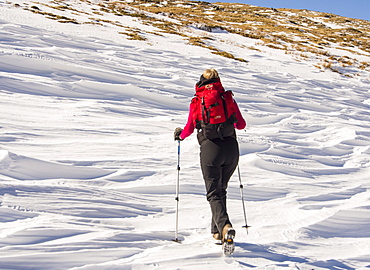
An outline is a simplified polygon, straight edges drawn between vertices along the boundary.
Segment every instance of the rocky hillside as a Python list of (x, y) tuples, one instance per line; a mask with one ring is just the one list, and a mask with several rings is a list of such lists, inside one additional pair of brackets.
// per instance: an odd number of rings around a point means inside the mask
[[(225, 44), (231, 41), (218, 39), (216, 34), (221, 32), (233, 34), (253, 40), (255, 42), (246, 42), (241, 39), (235, 38), (235, 44), (241, 48), (260, 51), (265, 47), (282, 50), (297, 61), (306, 61), (323, 71), (328, 69), (350, 77), (366, 74), (370, 71), (370, 21), (342, 17), (333, 14), (302, 10), (265, 8), (242, 4), (218, 3), (211, 3), (200, 1), (163, 1), (159, 0), (91, 1), (87, 0), (75, 1), (61, 1), (55, 0), (48, 3), (32, 2), (26, 3), (10, 0), (7, 4), (39, 14), (47, 18), (64, 23), (100, 25), (106, 27), (116, 27), (118, 32), (130, 39), (150, 43), (150, 35), (164, 36), (169, 35), (177, 35), (192, 45), (207, 48), (213, 53), (244, 62), (248, 62), (243, 53), (236, 51), (229, 51)], [(137, 27), (128, 26), (122, 17), (134, 17), (138, 21)]]

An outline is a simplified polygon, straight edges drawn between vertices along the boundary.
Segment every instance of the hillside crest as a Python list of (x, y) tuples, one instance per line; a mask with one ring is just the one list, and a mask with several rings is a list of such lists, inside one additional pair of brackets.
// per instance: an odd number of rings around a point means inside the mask
[[(322, 71), (329, 70), (350, 77), (361, 76), (364, 72), (367, 76), (370, 69), (370, 22), (364, 20), (347, 18), (332, 14), (305, 10), (265, 8), (243, 4), (219, 3), (211, 3), (200, 1), (160, 1), (135, 0), (117, 1), (51, 1), (24, 3), (15, 1), (6, 4), (42, 15), (49, 19), (56, 20), (61, 23), (90, 24), (113, 27), (117, 27), (117, 32), (125, 36), (129, 39), (150, 43), (150, 35), (164, 36), (171, 35), (178, 35), (190, 45), (198, 46), (208, 49), (214, 54), (244, 62), (248, 62), (247, 58), (241, 53), (230, 51), (219, 43), (231, 42), (215, 36), (219, 32), (234, 34), (254, 41), (254, 45), (239, 43), (234, 45), (252, 50), (260, 51), (267, 47), (283, 51), (297, 61), (307, 61)], [(139, 23), (134, 27), (124, 22), (123, 17), (132, 17)], [(111, 14), (117, 17), (112, 20)]]

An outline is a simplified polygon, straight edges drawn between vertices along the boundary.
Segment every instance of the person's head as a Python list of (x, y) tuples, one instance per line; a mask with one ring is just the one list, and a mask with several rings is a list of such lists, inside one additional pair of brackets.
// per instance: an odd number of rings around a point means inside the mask
[(218, 74), (217, 70), (216, 70), (212, 68), (208, 69), (207, 69), (203, 72), (202, 76), (206, 79), (219, 78), (219, 74)]

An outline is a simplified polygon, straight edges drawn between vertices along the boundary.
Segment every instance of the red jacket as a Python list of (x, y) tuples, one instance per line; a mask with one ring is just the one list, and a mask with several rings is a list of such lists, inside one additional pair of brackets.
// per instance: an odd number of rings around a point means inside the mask
[[(194, 131), (195, 127), (195, 119), (193, 119), (193, 113), (192, 113), (194, 109), (195, 103), (192, 102), (190, 105), (188, 118), (187, 123), (184, 128), (180, 135), (180, 139), (184, 139), (191, 135)], [(244, 129), (246, 126), (246, 122), (243, 117), (237, 104), (236, 101), (234, 102), (235, 108), (237, 121), (234, 125), (235, 128), (241, 130), (239, 129)], [(196, 92), (202, 91), (202, 89), (204, 86), (199, 88), (196, 84)], [(219, 84), (222, 88), (222, 86), (219, 80), (218, 82), (215, 82), (215, 84)]]

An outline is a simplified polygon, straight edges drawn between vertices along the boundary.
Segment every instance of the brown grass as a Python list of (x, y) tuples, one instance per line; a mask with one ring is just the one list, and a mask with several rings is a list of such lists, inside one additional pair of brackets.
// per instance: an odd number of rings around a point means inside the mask
[(145, 37), (141, 36), (139, 31), (135, 30), (132, 30), (132, 32), (118, 32), (119, 34), (123, 34), (129, 37), (128, 39), (131, 40), (146, 41), (147, 39)]
[[(118, 1), (113, 2), (102, 1), (92, 13), (102, 18), (83, 23), (100, 24), (108, 23), (116, 26), (125, 27), (119, 23), (102, 19), (106, 13), (110, 13), (119, 16), (131, 16), (140, 20), (145, 24), (152, 26), (160, 30), (152, 33), (157, 35), (174, 34), (184, 37), (191, 45), (198, 46), (208, 49), (213, 53), (221, 56), (245, 62), (245, 60), (211, 46), (207, 45), (207, 36), (188, 36), (187, 28), (196, 26), (200, 29), (210, 32), (216, 28), (257, 40), (259, 45), (263, 45), (275, 49), (284, 50), (296, 58), (306, 58), (315, 56), (321, 64), (315, 65), (332, 71), (334, 62), (344, 67), (355, 66), (365, 70), (369, 69), (368, 61), (359, 63), (355, 58), (332, 56), (328, 51), (329, 46), (349, 51), (353, 55), (368, 55), (370, 51), (370, 22), (356, 19), (347, 18), (328, 13), (322, 13), (305, 10), (283, 9), (274, 9), (250, 6), (245, 4), (217, 3), (184, 0), (180, 1), (143, 0), (136, 0), (132, 2)], [(70, 5), (65, 4), (63, 0), (56, 0), (47, 4), (34, 2), (25, 9), (63, 23), (79, 23), (74, 19), (41, 11), (43, 6), (62, 11), (68, 10), (77, 13), (86, 13), (85, 11), (73, 9)], [(126, 30), (121, 32), (134, 40), (147, 40), (138, 29), (132, 30)], [(338, 24), (338, 28), (328, 28), (329, 24)], [(156, 14), (164, 15), (164, 19), (157, 19)], [(177, 23), (171, 22), (165, 18), (175, 19)], [(88, 4), (88, 0), (79, 0)], [(292, 49), (299, 53), (291, 53)]]

